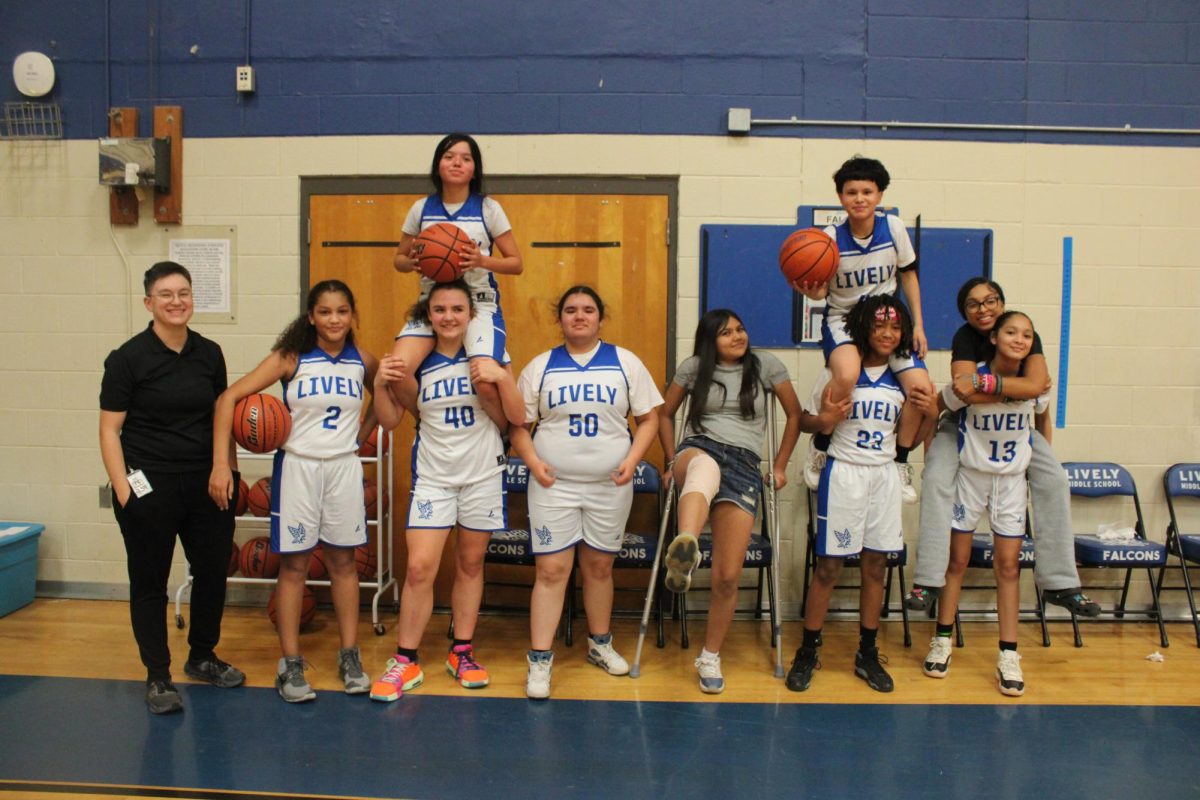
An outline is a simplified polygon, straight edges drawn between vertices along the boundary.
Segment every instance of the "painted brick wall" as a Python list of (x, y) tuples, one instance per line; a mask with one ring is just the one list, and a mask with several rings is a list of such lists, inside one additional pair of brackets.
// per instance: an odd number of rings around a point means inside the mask
[[(589, 5), (540, 2), (475, 4), (466, 12), (435, 2), (218, 1), (194, 4), (113, 0), (107, 21), (103, 4), (48, 0), (7, 11), (0, 32), (0, 54), (9, 59), (25, 49), (43, 50), (54, 59), (60, 77), (53, 98), (63, 106), (68, 137), (91, 138), (105, 134), (105, 106), (183, 104), (188, 112), (188, 136), (277, 136), (440, 132), (457, 128), (483, 133), (721, 134), (729, 107), (751, 107), (755, 118), (778, 118), (1200, 128), (1200, 5), (1186, 0), (1085, 2), (1081, 0), (1015, 0), (973, 3), (872, 0), (831, 4), (818, 2), (670, 2), (648, 7), (628, 0)], [(234, 89), (234, 66), (249, 59), (256, 69), (257, 93), (239, 98)], [(887, 137), (943, 138), (939, 131), (895, 132)], [(974, 133), (968, 139), (1025, 139), (1025, 135)], [(801, 135), (809, 128), (767, 129), (773, 135)], [(861, 137), (861, 129), (834, 130), (834, 136)], [(1057, 134), (1053, 141), (1084, 141)], [(10, 85), (4, 99), (19, 99)]]

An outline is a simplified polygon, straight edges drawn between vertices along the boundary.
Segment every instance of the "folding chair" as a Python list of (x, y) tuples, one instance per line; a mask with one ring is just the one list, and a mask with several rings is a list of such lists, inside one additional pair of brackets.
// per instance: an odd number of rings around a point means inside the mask
[(1200, 498), (1200, 463), (1179, 463), (1169, 467), (1164, 474), (1163, 481), (1169, 516), (1166, 545), (1168, 556), (1173, 555), (1178, 559), (1178, 565), (1174, 567), (1181, 571), (1184, 586), (1163, 587), (1163, 582), (1168, 565), (1165, 560), (1159, 571), (1157, 590), (1160, 596), (1162, 591), (1166, 590), (1186, 592), (1198, 647), (1200, 647), (1200, 623), (1190, 574), (1191, 564), (1200, 564), (1200, 533), (1184, 533), (1178, 518), (1177, 501), (1184, 497)]
[[(1166, 564), (1167, 549), (1165, 545), (1147, 540), (1140, 502), (1132, 475), (1123, 466), (1109, 462), (1069, 462), (1064, 464), (1072, 497), (1091, 499), (1130, 497), (1136, 519), (1132, 540), (1106, 540), (1097, 535), (1075, 535), (1076, 562), (1079, 567), (1093, 569), (1125, 568), (1125, 576), (1119, 602), (1112, 609), (1102, 609), (1100, 613), (1122, 621), (1127, 614), (1142, 615), (1157, 622), (1162, 647), (1169, 646), (1161, 611), (1153, 568)], [(1145, 568), (1153, 602), (1149, 609), (1131, 610), (1126, 608), (1132, 573), (1135, 568)], [(1071, 616), (1076, 647), (1082, 646), (1077, 615), (1072, 611)], [(1100, 590), (1114, 588), (1110, 586), (1084, 585), (1085, 590)]]
[[(755, 605), (746, 609), (737, 609), (737, 613), (752, 613), (755, 619), (761, 619), (763, 611), (763, 587), (767, 589), (767, 607), (772, 629), (772, 646), (775, 651), (775, 677), (784, 678), (781, 629), (777, 603), (778, 561), (773, 539), (778, 530), (778, 515), (776, 494), (773, 483), (769, 476), (776, 452), (776, 416), (774, 392), (767, 392), (766, 402), (767, 416), (767, 476), (761, 482), (764, 501), (764, 508), (758, 532), (752, 532), (742, 567), (758, 571), (754, 585), (739, 588), (753, 589), (755, 593)], [(684, 649), (690, 646), (687, 622), (687, 599), (689, 594), (707, 589), (693, 587), (689, 592), (678, 596), (681, 631), (681, 644)], [(712, 568), (713, 533), (702, 533), (698, 536), (701, 561), (697, 569)]]
[[(517, 514), (512, 514), (514, 497), (524, 497), (528, 489), (529, 471), (523, 460), (515, 456), (509, 456), (505, 472), (505, 487), (508, 497), (510, 512), (507, 529), (494, 532), (488, 544), (484, 564), (484, 600), (481, 604), (481, 608), (494, 611), (526, 611), (528, 606), (518, 606), (486, 603), (487, 587), (515, 588), (532, 589), (532, 583), (519, 583), (508, 579), (487, 580), (487, 565), (535, 568), (535, 560), (531, 545), (531, 537), (526, 511), (518, 507)], [(573, 633), (570, 620), (573, 613), (574, 585), (574, 570), (568, 582), (563, 614), (564, 640), (569, 647), (573, 644)], [(521, 520), (519, 525), (513, 525), (513, 516)]]
[[(880, 617), (888, 619), (892, 610), (891, 600), (894, 578), (898, 575), (899, 591), (897, 603), (902, 619), (905, 648), (910, 647), (912, 642), (907, 609), (903, 602), (906, 592), (904, 568), (907, 564), (907, 543), (901, 551), (886, 553), (886, 571), (884, 599)], [(808, 512), (807, 527), (807, 545), (805, 558), (801, 617), (805, 616), (809, 587), (817, 562), (816, 548), (817, 506), (815, 493), (809, 489), (805, 492)], [(843, 568), (857, 569), (861, 568), (861, 554), (856, 554), (843, 559)], [(858, 605), (837, 607), (830, 605), (829, 613), (859, 613)], [(861, 588), (861, 583), (840, 583), (834, 586), (835, 590), (856, 590)]]

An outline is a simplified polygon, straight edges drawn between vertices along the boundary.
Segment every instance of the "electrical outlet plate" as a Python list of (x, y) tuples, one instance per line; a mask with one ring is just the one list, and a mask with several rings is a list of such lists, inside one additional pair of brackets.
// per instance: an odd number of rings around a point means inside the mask
[(236, 88), (238, 92), (248, 93), (255, 91), (254, 82), (254, 72), (252, 67), (248, 65), (244, 65), (236, 67)]

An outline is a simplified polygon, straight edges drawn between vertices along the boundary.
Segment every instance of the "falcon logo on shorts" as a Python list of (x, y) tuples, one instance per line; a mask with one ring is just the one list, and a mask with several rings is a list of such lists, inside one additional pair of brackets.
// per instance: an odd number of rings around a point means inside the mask
[(433, 511), (433, 501), (422, 501), (418, 500), (417, 503), (418, 513), (419, 519), (426, 520), (432, 519)]
[(964, 506), (962, 504), (954, 503), (952, 511), (954, 522), (961, 522), (965, 521), (965, 517), (966, 515)]
[(550, 530), (545, 526), (544, 526), (535, 530), (540, 546), (549, 546), (552, 542), (552, 535)]
[(290, 525), (287, 526), (288, 530), (292, 537), (292, 544), (299, 544), (303, 543), (306, 537), (306, 532), (303, 523), (298, 524), (300, 525), (294, 527)]
[(850, 548), (852, 538), (850, 530), (848, 528), (844, 530), (834, 530), (834, 536), (837, 542), (838, 547), (842, 549)]

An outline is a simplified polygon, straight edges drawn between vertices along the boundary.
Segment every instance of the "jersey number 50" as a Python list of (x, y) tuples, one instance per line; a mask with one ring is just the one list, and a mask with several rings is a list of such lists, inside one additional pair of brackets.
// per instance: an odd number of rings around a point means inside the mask
[(571, 437), (596, 437), (598, 434), (598, 415), (594, 413), (587, 414), (570, 414), (568, 421), (568, 432)]

